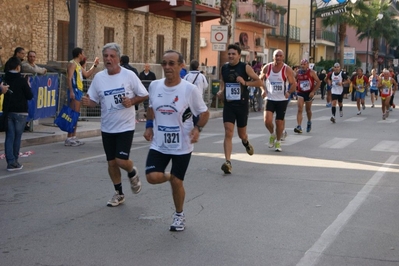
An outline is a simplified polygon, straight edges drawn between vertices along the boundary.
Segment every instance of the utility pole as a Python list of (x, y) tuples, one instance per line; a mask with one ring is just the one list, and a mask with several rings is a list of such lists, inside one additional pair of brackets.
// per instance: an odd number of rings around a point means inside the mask
[(286, 60), (288, 59), (289, 55), (289, 43), (290, 27), (290, 4), (291, 6), (290, 2), (292, 1), (288, 0), (287, 11), (287, 15), (286, 38), (286, 47), (285, 52)]
[(192, 0), (192, 4), (191, 19), (191, 33), (190, 50), (190, 63), (194, 58), (195, 35), (196, 17), (196, 1), (194, 0)]
[(68, 57), (72, 57), (72, 51), (76, 46), (77, 48), (77, 35), (78, 15), (78, 0), (70, 0), (66, 3), (69, 4), (68, 8), (70, 17), (69, 21), (68, 36)]

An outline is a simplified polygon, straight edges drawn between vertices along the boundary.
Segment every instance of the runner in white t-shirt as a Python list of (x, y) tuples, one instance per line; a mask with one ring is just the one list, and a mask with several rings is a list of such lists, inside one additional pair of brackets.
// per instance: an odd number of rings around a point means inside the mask
[(141, 183), (138, 176), (138, 172), (137, 168), (133, 166), (133, 161), (129, 159), (130, 149), (133, 139), (135, 128), (135, 110), (134, 105), (142, 102), (148, 98), (148, 93), (135, 73), (119, 66), (121, 50), (119, 45), (115, 43), (109, 43), (104, 46), (102, 51), (104, 64), (106, 69), (96, 74), (88, 90), (87, 96), (82, 96), (82, 103), (84, 106), (93, 107), (100, 103), (101, 105), (101, 123), (102, 141), (108, 164), (108, 172), (114, 185), (115, 192), (112, 198), (108, 201), (107, 206), (113, 207), (117, 206), (125, 201), (124, 195), (122, 189), (120, 168), (127, 171), (133, 193), (139, 193), (141, 189)]
[[(164, 79), (154, 81), (150, 84), (149, 89), (150, 96), (147, 114), (146, 130), (144, 134), (145, 139), (152, 142), (147, 158), (146, 165), (146, 173), (147, 181), (151, 184), (159, 184), (169, 181), (171, 185), (175, 208), (175, 212), (173, 216), (173, 221), (170, 227), (170, 231), (183, 231), (185, 227), (185, 217), (183, 211), (185, 192), (183, 184), (184, 177), (187, 170), (193, 149), (193, 143), (197, 142), (199, 138), (199, 134), (207, 122), (209, 117), (209, 111), (203, 100), (200, 92), (196, 86), (185, 80), (181, 79), (179, 73), (184, 66), (184, 62), (182, 54), (173, 50), (167, 50), (163, 56), (162, 65), (165, 75)], [(191, 117), (191, 115), (199, 116), (199, 120), (195, 126)], [(172, 161), (171, 172), (166, 174), (165, 170), (170, 161)]]

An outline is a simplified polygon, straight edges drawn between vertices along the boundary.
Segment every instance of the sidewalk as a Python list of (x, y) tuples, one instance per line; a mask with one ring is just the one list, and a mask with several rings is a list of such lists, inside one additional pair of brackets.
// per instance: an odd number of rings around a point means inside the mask
[[(62, 131), (56, 126), (53, 123), (55, 118), (46, 118), (44, 119), (40, 119), (38, 125), (33, 125), (33, 132), (25, 132), (22, 134), (21, 147), (25, 147), (30, 146), (64, 141), (67, 137), (67, 133)], [(82, 139), (90, 137), (101, 136), (100, 123), (100, 118), (88, 118), (78, 122), (77, 135), (78, 139)], [(222, 109), (215, 110), (215, 108), (211, 108), (210, 113), (210, 118), (216, 118), (222, 116)], [(0, 132), (0, 151), (4, 151), (5, 132)], [(139, 122), (137, 125), (138, 129), (142, 125), (144, 126), (145, 122)]]

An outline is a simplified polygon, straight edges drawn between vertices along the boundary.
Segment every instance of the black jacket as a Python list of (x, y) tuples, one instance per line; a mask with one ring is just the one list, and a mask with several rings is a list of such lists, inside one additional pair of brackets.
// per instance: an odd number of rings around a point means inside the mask
[(33, 99), (33, 95), (30, 87), (26, 79), (22, 77), (20, 73), (6, 72), (4, 80), (9, 86), (9, 90), (13, 90), (13, 93), (9, 92), (4, 95), (3, 107), (3, 111), (9, 112), (24, 113), (28, 113), (28, 100)]
[(139, 74), (136, 68), (133, 67), (128, 64), (122, 64), (121, 66), (129, 70), (133, 71), (136, 75), (137, 76), (139, 76)]
[(142, 71), (141, 73), (140, 71), (139, 78), (141, 80), (156, 80), (156, 76), (154, 72), (150, 71), (148, 71), (150, 72), (146, 75), (144, 71)]

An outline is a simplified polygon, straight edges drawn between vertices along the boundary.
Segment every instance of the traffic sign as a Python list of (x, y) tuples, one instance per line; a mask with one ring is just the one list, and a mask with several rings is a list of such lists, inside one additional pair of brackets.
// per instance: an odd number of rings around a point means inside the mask
[(211, 43), (223, 44), (227, 44), (228, 40), (228, 26), (224, 25), (212, 25), (211, 28), (211, 39), (210, 37)]
[(212, 46), (212, 50), (215, 51), (225, 51), (226, 49), (226, 44), (213, 43)]

